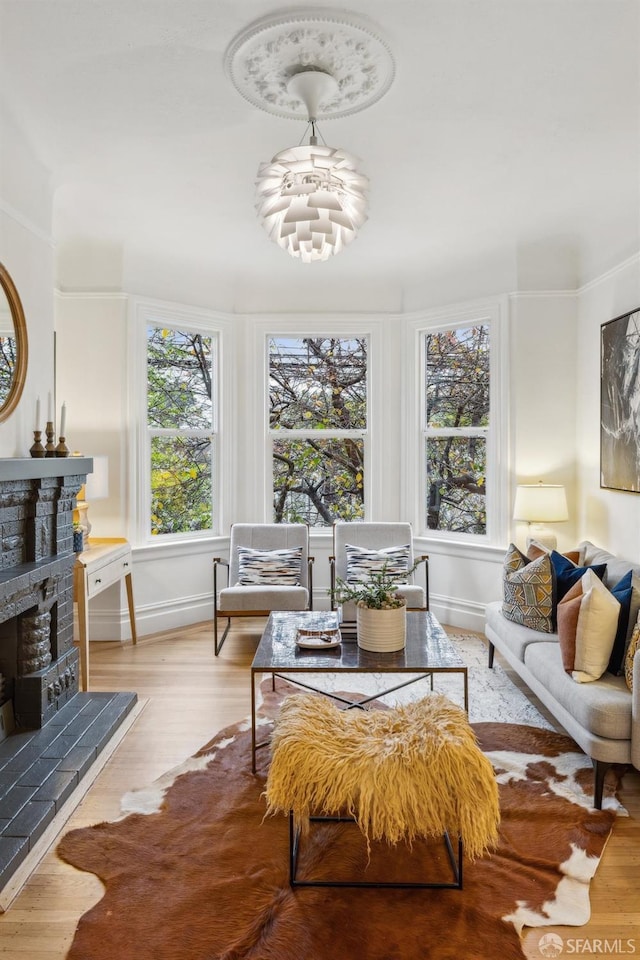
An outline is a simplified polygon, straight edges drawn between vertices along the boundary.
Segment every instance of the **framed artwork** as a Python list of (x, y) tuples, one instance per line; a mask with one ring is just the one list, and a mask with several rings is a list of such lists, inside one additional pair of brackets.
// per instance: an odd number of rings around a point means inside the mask
[(640, 308), (609, 321), (601, 326), (601, 366), (600, 487), (640, 493)]

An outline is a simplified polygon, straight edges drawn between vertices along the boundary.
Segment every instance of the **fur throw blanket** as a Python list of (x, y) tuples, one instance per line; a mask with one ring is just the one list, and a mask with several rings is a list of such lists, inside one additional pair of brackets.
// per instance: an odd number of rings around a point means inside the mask
[(491, 763), (480, 750), (464, 711), (439, 694), (432, 694), (420, 700), (390, 709), (340, 710), (327, 697), (296, 693), (283, 702), (272, 739), (272, 756), (265, 792), (268, 814), (293, 812), (296, 827), (307, 833), (310, 816), (353, 816), (368, 841), (409, 842), (418, 837), (441, 837), (446, 831), (454, 838), (461, 837), (466, 855), (473, 860), (483, 855), (496, 844), (500, 817), (497, 785)]

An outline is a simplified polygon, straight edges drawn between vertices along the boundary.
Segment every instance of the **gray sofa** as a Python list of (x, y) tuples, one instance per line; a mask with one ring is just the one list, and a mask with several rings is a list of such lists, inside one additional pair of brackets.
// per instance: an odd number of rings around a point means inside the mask
[[(502, 600), (487, 605), (485, 632), (489, 642), (489, 667), (493, 666), (495, 648), (499, 652), (568, 733), (592, 760), (594, 768), (594, 806), (601, 809), (604, 776), (612, 764), (631, 764), (640, 770), (640, 656), (635, 657), (633, 667), (633, 694), (629, 690), (623, 676), (615, 676), (607, 671), (597, 682), (577, 683), (563, 669), (557, 634), (541, 633), (507, 620), (502, 614)], [(584, 549), (584, 565), (607, 562), (604, 583), (612, 587), (630, 568), (640, 577), (640, 565), (619, 558), (585, 541), (579, 546)]]

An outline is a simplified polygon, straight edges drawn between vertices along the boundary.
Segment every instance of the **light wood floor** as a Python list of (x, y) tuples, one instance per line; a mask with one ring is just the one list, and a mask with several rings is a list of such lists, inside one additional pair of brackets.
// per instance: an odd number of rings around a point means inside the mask
[[(249, 668), (264, 621), (244, 621), (231, 632), (219, 658), (214, 658), (211, 624), (204, 624), (176, 632), (140, 639), (136, 647), (114, 643), (91, 644), (91, 689), (98, 691), (134, 690), (148, 702), (64, 829), (68, 829), (118, 817), (120, 796), (128, 790), (145, 785), (193, 754), (220, 728), (247, 715), (250, 709)], [(102, 885), (95, 877), (77, 871), (57, 860), (54, 843), (5, 914), (0, 915), (0, 959), (5, 960), (62, 960), (72, 940), (77, 921), (101, 896)], [(565, 937), (635, 940), (635, 953), (640, 953), (639, 879), (640, 875), (640, 774), (633, 770), (625, 776), (620, 795), (631, 816), (619, 818), (592, 887), (592, 920), (582, 928), (550, 928)], [(538, 929), (525, 935), (525, 948), (530, 959), (540, 960)]]

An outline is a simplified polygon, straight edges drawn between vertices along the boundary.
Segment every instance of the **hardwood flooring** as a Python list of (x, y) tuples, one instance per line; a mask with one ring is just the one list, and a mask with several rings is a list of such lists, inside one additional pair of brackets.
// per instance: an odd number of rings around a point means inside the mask
[[(197, 751), (218, 729), (247, 715), (250, 709), (249, 668), (264, 621), (246, 620), (233, 628), (219, 658), (213, 656), (212, 626), (208, 623), (139, 640), (137, 646), (108, 643), (91, 643), (91, 689), (104, 691), (133, 690), (146, 702), (137, 719), (67, 823), (64, 830), (118, 817), (120, 797), (130, 789), (144, 786)], [(102, 885), (94, 876), (79, 872), (58, 860), (54, 842), (5, 914), (0, 915), (0, 960), (63, 960), (71, 943), (79, 917), (101, 897)], [(573, 938), (572, 951), (605, 956), (605, 948), (591, 949), (596, 938), (608, 941), (607, 953), (640, 953), (640, 920), (638, 886), (640, 871), (640, 773), (632, 770), (624, 776), (620, 796), (630, 815), (618, 820), (591, 888), (592, 919), (582, 928), (550, 928), (565, 939)], [(528, 931), (522, 944), (530, 960), (541, 960), (538, 943), (544, 930)], [(633, 952), (625, 941), (633, 940)]]

